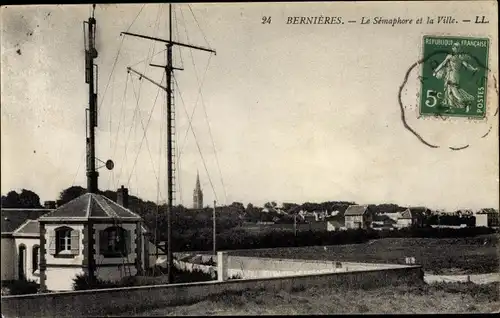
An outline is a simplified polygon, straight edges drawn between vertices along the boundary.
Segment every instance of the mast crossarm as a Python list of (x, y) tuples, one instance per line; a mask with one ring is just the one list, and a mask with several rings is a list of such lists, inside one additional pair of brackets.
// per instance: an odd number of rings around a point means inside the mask
[[(163, 68), (163, 69), (167, 68), (167, 66), (155, 64), (149, 64), (150, 66), (155, 67)], [(185, 69), (182, 68), (172, 67), (172, 70), (181, 70), (181, 71)]]
[(126, 32), (121, 32), (121, 34), (133, 36), (146, 39), (157, 41), (173, 45), (175, 45), (196, 49), (203, 51), (210, 52), (216, 55), (216, 51), (208, 48), (187, 44), (182, 43), (153, 37), (137, 34)]
[(141, 77), (139, 78), (144, 78), (150, 82), (154, 84), (160, 88), (167, 92), (169, 92), (169, 90), (165, 87), (153, 80), (142, 74), (137, 71), (136, 71), (130, 67), (127, 67), (127, 71), (132, 72), (139, 76)]

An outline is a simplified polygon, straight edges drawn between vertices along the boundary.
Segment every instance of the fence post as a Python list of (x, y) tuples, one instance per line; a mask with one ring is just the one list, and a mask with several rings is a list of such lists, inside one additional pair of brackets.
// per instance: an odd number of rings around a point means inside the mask
[(228, 258), (227, 252), (217, 252), (217, 259), (218, 257), (217, 266), (217, 271), (218, 281), (222, 282), (227, 280), (228, 272), (227, 268)]

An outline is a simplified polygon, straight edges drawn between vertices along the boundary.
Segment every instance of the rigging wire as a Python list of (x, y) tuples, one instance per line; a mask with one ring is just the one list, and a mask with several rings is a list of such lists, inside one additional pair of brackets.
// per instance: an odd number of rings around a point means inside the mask
[[(208, 120), (208, 116), (205, 105), (203, 100), (202, 89), (207, 71), (210, 63), (211, 56), (210, 54), (206, 69), (201, 82), (200, 81), (197, 70), (196, 65), (192, 51), (190, 49), (190, 54), (192, 63), (195, 70), (195, 73), (199, 87), (199, 94), (196, 101), (190, 118), (189, 119), (189, 125), (192, 126), (192, 120), (194, 116), (194, 113), (198, 104), (198, 100), (200, 96), (209, 130), (210, 135), (218, 168), (221, 182), (223, 189), (226, 202), (227, 200), (227, 194), (220, 166), (216, 149), (215, 144), (211, 130), (210, 124)], [(184, 22), (184, 27), (186, 35), (187, 40), (189, 43), (189, 37), (186, 25)], [(187, 129), (184, 140), (182, 146), (185, 146), (188, 133), (189, 129)], [(195, 20), (197, 20), (193, 12), (190, 8), (192, 14)], [(183, 14), (182, 9), (180, 11), (183, 18), (185, 18)], [(182, 154), (182, 148), (179, 156), (179, 158)], [(208, 46), (210, 46), (208, 42), (205, 37)], [(198, 26), (199, 28), (199, 24), (197, 22)], [(203, 32), (201, 28), (199, 29)]]
[(141, 63), (143, 63), (149, 59), (151, 59), (156, 56), (162, 53), (168, 49), (163, 49), (161, 50), (160, 51), (155, 53), (150, 57), (149, 56), (142, 60), (136, 63), (129, 66), (129, 67), (133, 67)]
[[(181, 162), (180, 157), (179, 138), (179, 134), (176, 133), (175, 136), (176, 140), (175, 141), (176, 146), (175, 149), (177, 161), (176, 162), (177, 168), (176, 166), (177, 172), (177, 191), (179, 194), (179, 204), (183, 203), (182, 193), (181, 178)], [(177, 36), (176, 40), (180, 41), (180, 37), (178, 24), (177, 13), (174, 7), (173, 16), (174, 21), (173, 26), (175, 26), (175, 32)], [(184, 63), (182, 55), (182, 51), (180, 46), (177, 46), (181, 63), (180, 68), (184, 68)], [(174, 112), (174, 116), (176, 117), (178, 113)], [(174, 122), (176, 122), (177, 118), (174, 118)], [(173, 104), (172, 107), (176, 107)]]
[[(175, 9), (175, 7), (173, 13), (173, 18), (175, 22), (173, 25), (175, 26), (175, 32), (177, 36), (177, 41), (180, 41), (180, 37), (177, 17), (177, 13)], [(181, 61), (181, 65), (178, 67), (183, 68), (184, 66), (184, 62), (182, 56), (182, 51), (180, 46), (177, 46), (179, 54), (179, 57)]]
[[(103, 103), (110, 81), (115, 69), (121, 50), (124, 41), (124, 37), (123, 36), (120, 42), (118, 50), (114, 60), (113, 66), (106, 85), (103, 96), (100, 103), (99, 102), (98, 110), (98, 114)], [(146, 4), (143, 4), (140, 10), (132, 22), (127, 29), (126, 32), (128, 32), (144, 8)]]
[(198, 92), (199, 94), (196, 101), (195, 106), (193, 110), (192, 116), (194, 116), (194, 112), (196, 108), (198, 102), (198, 98), (201, 97), (201, 103), (203, 107), (206, 121), (208, 126), (210, 138), (211, 139), (214, 152), (220, 176), (220, 180), (223, 188), (225, 199), (227, 202), (227, 194), (223, 179), (222, 173), (218, 157), (214, 140), (209, 120), (208, 121), (208, 116), (205, 105), (202, 91), (202, 87), (204, 83), (205, 77), (209, 67), (212, 54), (209, 58), (202, 81), (201, 82), (196, 70), (196, 66), (194, 58), (191, 50), (190, 52), (191, 58), (195, 72), (196, 77), (199, 87)]
[(116, 153), (118, 141), (118, 138), (121, 124), (122, 120), (121, 122), (122, 117), (125, 117), (124, 111), (125, 105), (126, 96), (128, 84), (130, 78), (130, 74), (128, 72), (126, 78), (126, 79), (123, 96), (122, 99), (122, 105), (120, 114), (119, 118), (119, 122), (115, 137), (114, 145), (115, 145), (112, 158), (113, 157), (114, 158)]
[[(196, 136), (195, 132), (190, 122), (189, 127), (190, 129), (191, 127), (191, 132), (192, 132), (200, 155), (206, 172), (211, 186), (214, 194), (215, 200), (218, 201), (217, 195), (210, 176), (205, 160), (198, 141), (196, 137)], [(179, 95), (181, 99), (181, 101), (184, 107), (183, 108), (187, 116), (188, 114), (185, 104), (177, 81), (175, 77), (174, 78), (174, 82), (179, 92)]]
[(195, 21), (198, 27), (199, 28), (202, 35), (203, 36), (208, 47), (210, 47), (210, 46), (206, 37), (196, 18), (196, 17), (190, 5), (188, 4), (187, 4), (189, 9), (192, 14)]
[[(151, 121), (152, 115), (155, 108), (156, 104), (160, 91), (158, 88), (158, 92), (150, 112), (150, 114), (145, 128), (144, 125), (141, 114), (139, 115), (142, 128), (144, 132), (135, 160), (132, 169), (131, 174), (128, 180), (128, 184), (130, 181), (131, 175), (135, 168), (142, 146), (142, 145), (145, 139), (146, 140), (146, 144), (150, 157), (151, 162), (153, 167), (153, 171), (158, 182), (158, 176), (157, 178), (155, 167), (154, 169), (154, 164), (151, 153), (148, 140), (147, 137), (147, 128), (148, 128)], [(134, 96), (135, 94), (137, 104), (139, 104), (139, 100), (137, 95), (134, 89), (133, 88)], [(163, 83), (164, 77), (163, 76), (161, 83), (159, 84)]]
[[(126, 162), (127, 157), (127, 153), (128, 143), (130, 139), (131, 133), (134, 126), (133, 123), (135, 122), (135, 118), (138, 110), (138, 104), (137, 104), (134, 111), (132, 119), (132, 123), (131, 123), (128, 135), (126, 139), (124, 151), (124, 163)], [(121, 165), (118, 182), (119, 183), (115, 186), (117, 187), (120, 182), (122, 178), (122, 174), (123, 168), (125, 164), (122, 164), (124, 165)], [(133, 87), (133, 83), (131, 83), (132, 85)]]
[(201, 91), (200, 89), (200, 93), (202, 102), (203, 110), (204, 108), (205, 117), (209, 130), (210, 139), (211, 139), (214, 151), (214, 153), (219, 172), (220, 176), (220, 180), (223, 188), (225, 198), (225, 202), (227, 205), (227, 195), (226, 188), (224, 183), (219, 161), (213, 136), (212, 133), (211, 128), (206, 109), (205, 104), (203, 101), (203, 96)]
[[(196, 109), (198, 104), (198, 101), (200, 96), (198, 93), (195, 103), (194, 107), (192, 111), (191, 116), (188, 116), (189, 125), (191, 125), (194, 115)], [(204, 73), (201, 85), (198, 80), (199, 88), (199, 92), (201, 89), (200, 84), (201, 86), (204, 82), (205, 77), (208, 70), (209, 64), (211, 58), (211, 54), (207, 63), (207, 66)], [(189, 127), (186, 131), (182, 145), (181, 151), (179, 155), (182, 156), (182, 152), (187, 140), (189, 129)], [(197, 74), (197, 71), (193, 56), (192, 54), (192, 50), (190, 50), (192, 62), (195, 70), (195, 74)], [(189, 42), (189, 37), (186, 26), (184, 23), (184, 27), (186, 34), (187, 41)], [(184, 20), (184, 16), (181, 9), (181, 14)]]
[[(127, 157), (127, 153), (128, 143), (130, 139), (130, 135), (132, 130), (133, 125), (132, 127), (131, 125), (128, 136), (125, 143), (125, 151), (124, 156), (126, 162)], [(159, 29), (159, 25), (161, 10), (158, 10), (158, 13), (155, 21), (156, 31), (155, 35), (157, 35), (158, 29)], [(151, 58), (152, 50), (154, 54), (154, 41), (149, 48), (147, 56)], [(138, 108), (139, 105), (137, 104), (134, 111), (134, 115), (132, 119), (132, 123), (135, 123), (134, 122)], [(138, 97), (140, 97), (141, 89), (142, 85), (142, 81), (140, 81), (139, 86), (139, 90)], [(143, 73), (146, 74), (147, 67), (148, 63), (145, 63), (144, 69)], [(120, 170), (120, 176), (119, 182), (121, 179), (121, 172), (123, 169), (123, 164)], [(161, 4), (159, 4), (159, 5), (161, 9)], [(133, 82), (132, 85), (133, 87)]]
[(84, 150), (81, 155), (80, 158), (81, 156), (77, 170), (73, 178), (72, 185), (73, 186), (74, 186), (76, 179), (77, 176), (81, 167), (82, 162), (84, 161), (86, 150)]

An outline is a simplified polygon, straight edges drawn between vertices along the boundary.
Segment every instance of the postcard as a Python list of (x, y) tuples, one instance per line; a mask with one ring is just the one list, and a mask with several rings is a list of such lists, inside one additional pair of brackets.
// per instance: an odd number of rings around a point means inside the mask
[(473, 313), (498, 311), (500, 282), (498, 249), (499, 199), (498, 3), (491, 1), (320, 2), (108, 3), (72, 5), (6, 5), (1, 8), (1, 93), (2, 317), (135, 315), (186, 315), (400, 313)]

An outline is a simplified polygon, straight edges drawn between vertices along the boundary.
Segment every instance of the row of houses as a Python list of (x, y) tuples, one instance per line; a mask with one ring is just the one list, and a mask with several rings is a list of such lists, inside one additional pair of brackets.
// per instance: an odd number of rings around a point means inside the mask
[[(387, 230), (400, 229), (410, 227), (423, 227), (425, 219), (432, 212), (424, 207), (420, 207), (408, 208), (402, 211), (387, 213), (374, 213), (369, 206), (363, 205), (353, 205), (348, 207), (344, 214), (344, 219), (338, 218), (331, 218), (335, 215), (330, 215), (326, 212), (313, 214), (315, 221), (326, 221), (327, 230), (332, 231), (344, 229), (364, 229), (371, 228), (377, 230)], [(483, 209), (472, 214), (475, 218), (475, 227), (498, 227), (500, 219), (498, 211), (493, 209)]]

